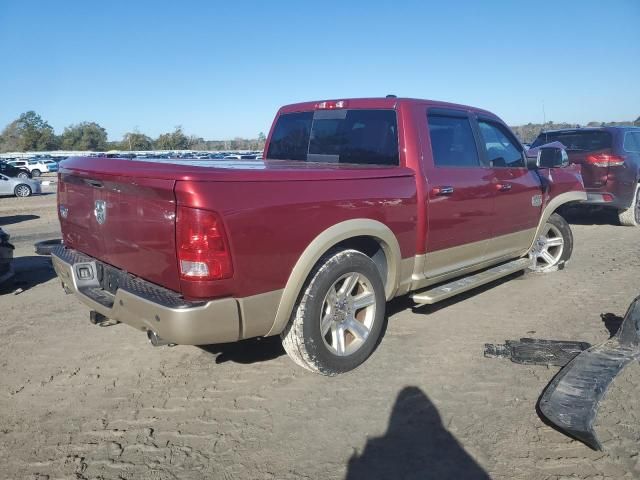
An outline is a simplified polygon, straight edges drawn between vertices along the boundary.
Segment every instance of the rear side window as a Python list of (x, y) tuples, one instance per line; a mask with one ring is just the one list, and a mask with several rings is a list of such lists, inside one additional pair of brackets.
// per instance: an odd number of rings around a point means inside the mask
[(399, 165), (398, 138), (396, 114), (394, 110), (320, 110), (311, 112), (284, 114), (279, 117), (270, 143), (267, 155), (268, 159), (289, 159), (313, 162), (388, 165)]
[(507, 132), (503, 126), (495, 123), (484, 121), (479, 121), (478, 123), (488, 161), (490, 166), (495, 167), (520, 168), (524, 167), (524, 159), (521, 151), (515, 140)]
[(563, 144), (568, 151), (594, 151), (612, 148), (612, 138), (610, 133), (606, 131), (595, 130), (571, 130), (573, 131), (549, 132), (540, 134), (531, 147), (534, 148), (549, 143), (557, 141)]
[(436, 167), (479, 167), (479, 159), (473, 134), (469, 120), (465, 117), (457, 117), (429, 114), (428, 119), (429, 132), (434, 162)]
[(628, 152), (640, 152), (640, 131), (633, 132), (626, 132), (625, 134), (623, 146), (624, 150)]

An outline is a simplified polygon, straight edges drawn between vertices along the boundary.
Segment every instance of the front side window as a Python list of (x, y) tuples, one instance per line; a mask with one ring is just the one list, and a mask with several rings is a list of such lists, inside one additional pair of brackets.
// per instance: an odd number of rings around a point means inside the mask
[(312, 162), (384, 165), (399, 165), (398, 136), (396, 114), (394, 110), (368, 110), (352, 109), (350, 110), (319, 110), (311, 112), (284, 114), (279, 117), (267, 152), (267, 159), (296, 160)]
[(525, 166), (522, 152), (517, 144), (506, 131), (506, 129), (500, 124), (480, 120), (478, 123), (488, 162), (491, 167), (523, 168)]
[(442, 115), (428, 114), (428, 120), (429, 132), (434, 164), (437, 167), (480, 167), (479, 159), (472, 129), (468, 118)]

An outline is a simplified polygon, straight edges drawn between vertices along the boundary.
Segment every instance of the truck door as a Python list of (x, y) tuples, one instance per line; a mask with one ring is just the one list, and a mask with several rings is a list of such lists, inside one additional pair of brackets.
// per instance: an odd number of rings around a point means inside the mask
[(424, 168), (426, 178), (427, 218), (425, 276), (431, 278), (480, 263), (484, 260), (491, 234), (490, 230), (494, 199), (496, 192), (492, 183), (493, 171), (482, 165), (470, 119), (467, 110), (426, 109), (426, 128), (421, 136)]
[(481, 157), (486, 166), (490, 168), (493, 175), (491, 182), (496, 193), (494, 211), (494, 215), (491, 221), (491, 239), (487, 251), (487, 258), (491, 260), (503, 257), (518, 256), (524, 253), (532, 244), (540, 217), (543, 200), (540, 180), (536, 172), (527, 168), (523, 148), (507, 127), (495, 119), (479, 116), (476, 123), (481, 143)]

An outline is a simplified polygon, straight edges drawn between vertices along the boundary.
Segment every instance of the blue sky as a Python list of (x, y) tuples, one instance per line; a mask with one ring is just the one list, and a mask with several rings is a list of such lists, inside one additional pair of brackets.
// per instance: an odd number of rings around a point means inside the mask
[(574, 122), (632, 120), (640, 115), (640, 0), (580, 1), (383, 1), (208, 1), (58, 1), (0, 0), (0, 129), (26, 110), (36, 110), (60, 133), (65, 126), (82, 121), (96, 121), (106, 128), (112, 141), (135, 128), (154, 137), (181, 124), (187, 133), (214, 140), (242, 136), (254, 137), (261, 131), (267, 132), (277, 108), (283, 104), (316, 99), (396, 95), (465, 103), (491, 110), (510, 124), (543, 121), (543, 101), (547, 120)]

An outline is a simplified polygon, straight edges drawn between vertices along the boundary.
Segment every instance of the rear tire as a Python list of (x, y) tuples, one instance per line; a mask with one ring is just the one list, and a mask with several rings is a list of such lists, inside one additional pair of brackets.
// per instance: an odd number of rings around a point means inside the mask
[(14, 194), (18, 197), (29, 197), (32, 193), (31, 189), (28, 185), (22, 184), (20, 184), (16, 186), (14, 190)]
[(330, 376), (350, 371), (362, 364), (373, 352), (379, 342), (383, 330), (386, 303), (384, 286), (375, 263), (367, 256), (356, 250), (332, 251), (324, 256), (310, 274), (300, 298), (294, 309), (290, 322), (281, 334), (284, 349), (295, 363), (313, 372)]
[(529, 256), (532, 260), (532, 264), (529, 268), (532, 272), (544, 273), (564, 268), (564, 266), (571, 256), (573, 248), (573, 236), (570, 226), (563, 217), (554, 212), (549, 218), (539, 236), (535, 241)]
[(18, 174), (17, 177), (22, 179), (26, 179), (31, 178), (28, 176), (30, 175), (25, 172), (22, 172)]
[(626, 226), (640, 226), (640, 185), (637, 185), (633, 199), (630, 207), (624, 210), (620, 210), (618, 215), (619, 219), (621, 225)]

